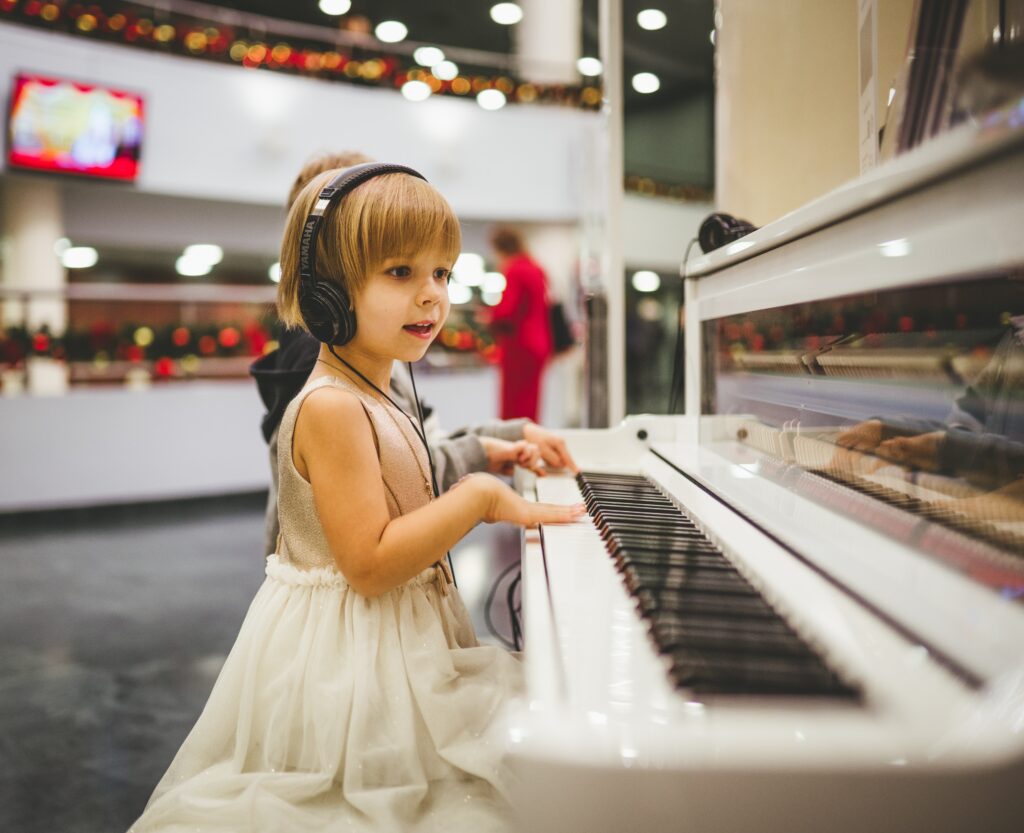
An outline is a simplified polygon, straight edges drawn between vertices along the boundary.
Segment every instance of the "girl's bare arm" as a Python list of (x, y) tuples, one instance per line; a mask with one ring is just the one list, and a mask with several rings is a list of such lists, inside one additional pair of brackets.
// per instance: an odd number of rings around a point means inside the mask
[(292, 452), (297, 470), (311, 482), (318, 515), (338, 567), (352, 587), (362, 595), (376, 596), (402, 584), (439, 559), (479, 522), (507, 521), (527, 526), (572, 521), (583, 512), (580, 508), (527, 502), (497, 479), (484, 474), (472, 475), (443, 496), (414, 511), (391, 520), (388, 512), (384, 487), (370, 423), (355, 395), (335, 388), (323, 388), (307, 397), (298, 416)]

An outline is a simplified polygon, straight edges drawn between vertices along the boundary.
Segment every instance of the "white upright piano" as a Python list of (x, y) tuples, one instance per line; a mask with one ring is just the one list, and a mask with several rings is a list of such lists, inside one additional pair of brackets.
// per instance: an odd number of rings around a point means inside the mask
[(570, 446), (585, 475), (543, 477), (525, 490), (543, 502), (590, 501), (590, 516), (571, 526), (550, 526), (524, 534), (522, 582), (527, 695), (509, 722), (523, 832), (582, 833), (697, 831), (854, 833), (1024, 830), (1024, 246), (1024, 108), (1016, 107), (941, 137), (735, 243), (691, 263), (686, 283), (686, 417), (632, 416), (612, 429), (569, 432)]

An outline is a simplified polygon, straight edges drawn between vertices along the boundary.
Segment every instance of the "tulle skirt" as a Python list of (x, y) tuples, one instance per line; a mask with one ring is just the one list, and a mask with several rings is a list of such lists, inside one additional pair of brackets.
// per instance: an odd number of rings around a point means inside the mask
[(507, 701), (521, 692), (522, 674), (518, 660), (498, 647), (478, 645), (463, 603), (455, 589), (444, 586), (433, 569), (380, 597), (365, 598), (351, 590), (335, 569), (299, 570), (270, 556), (265, 580), (254, 600), (202, 714), (131, 831), (304, 831), (503, 831), (509, 826), (509, 775), (502, 760), (505, 745), (501, 716)]

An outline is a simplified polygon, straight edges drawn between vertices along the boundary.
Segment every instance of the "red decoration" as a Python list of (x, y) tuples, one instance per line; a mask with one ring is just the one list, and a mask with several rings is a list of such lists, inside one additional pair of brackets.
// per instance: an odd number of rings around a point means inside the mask
[(207, 355), (211, 355), (217, 351), (217, 341), (213, 336), (205, 335), (199, 339), (198, 346), (200, 353)]
[(172, 342), (175, 346), (182, 347), (186, 346), (191, 338), (191, 334), (187, 327), (181, 326), (174, 329), (171, 336)]
[(154, 364), (154, 371), (156, 376), (160, 378), (168, 378), (175, 375), (176, 363), (170, 358), (165, 356), (159, 358)]
[(45, 332), (38, 332), (33, 337), (33, 351), (40, 354), (44, 354), (49, 351), (51, 343), (50, 337)]
[(234, 327), (226, 327), (220, 331), (218, 338), (221, 345), (226, 348), (231, 348), (235, 347), (240, 343), (241, 337), (239, 330)]

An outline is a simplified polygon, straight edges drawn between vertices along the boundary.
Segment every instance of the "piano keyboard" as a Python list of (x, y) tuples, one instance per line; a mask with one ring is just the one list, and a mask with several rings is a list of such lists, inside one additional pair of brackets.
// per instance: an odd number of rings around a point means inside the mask
[(700, 694), (759, 695), (788, 695), (859, 699), (859, 692), (841, 681), (760, 595), (695, 523), (644, 476), (583, 472), (576, 477), (583, 498), (613, 561), (648, 628), (658, 654), (665, 660), (674, 686)]

